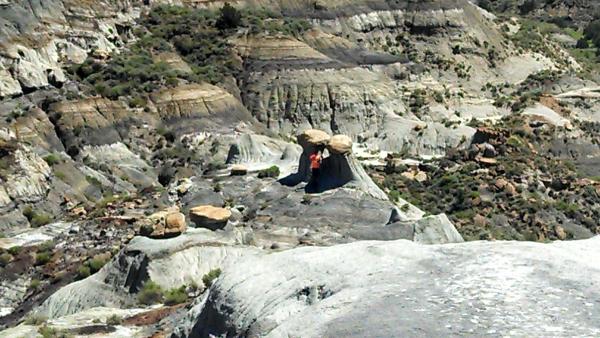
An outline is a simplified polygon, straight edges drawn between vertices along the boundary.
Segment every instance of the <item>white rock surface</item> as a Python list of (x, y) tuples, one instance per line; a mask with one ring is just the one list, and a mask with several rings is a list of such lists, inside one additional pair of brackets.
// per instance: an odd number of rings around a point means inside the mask
[(459, 243), (464, 241), (462, 237), (458, 232), (452, 223), (445, 214), (440, 214), (438, 215), (425, 217), (415, 223), (413, 241), (422, 244), (436, 244), (455, 243)]
[(560, 127), (570, 126), (571, 125), (569, 120), (563, 117), (553, 110), (541, 104), (537, 103), (535, 106), (525, 109), (522, 114), (528, 116), (530, 116), (534, 118), (549, 124)]
[[(10, 198), (31, 202), (35, 202), (45, 197), (49, 187), (49, 181), (51, 170), (47, 163), (39, 156), (35, 153), (27, 148), (17, 149), (14, 154), (15, 162), (15, 166), (13, 171), (6, 179), (4, 185), (5, 193), (0, 193), (0, 196), (7, 194)], [(0, 200), (5, 200), (5, 198), (0, 197)]]
[(526, 242), (476, 242), (426, 246), (403, 240), (388, 242), (361, 242), (325, 248), (308, 247), (260, 256), (249, 256), (226, 268), (210, 290), (210, 295), (190, 311), (190, 316), (200, 320), (182, 323), (178, 336), (200, 337), (210, 334), (220, 335), (228, 331), (231, 336), (292, 337), (415, 337), (486, 336), (600, 336), (600, 287), (600, 268), (597, 263), (600, 258), (600, 236), (589, 240), (545, 244)]

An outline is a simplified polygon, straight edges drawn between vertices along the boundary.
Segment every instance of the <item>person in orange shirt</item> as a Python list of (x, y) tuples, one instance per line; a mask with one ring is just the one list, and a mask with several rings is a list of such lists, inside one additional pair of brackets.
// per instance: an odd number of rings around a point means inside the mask
[(319, 149), (314, 153), (313, 153), (309, 156), (311, 172), (311, 176), (310, 181), (311, 181), (316, 185), (318, 185), (318, 181), (320, 173), (320, 168), (322, 160), (322, 151), (323, 150)]

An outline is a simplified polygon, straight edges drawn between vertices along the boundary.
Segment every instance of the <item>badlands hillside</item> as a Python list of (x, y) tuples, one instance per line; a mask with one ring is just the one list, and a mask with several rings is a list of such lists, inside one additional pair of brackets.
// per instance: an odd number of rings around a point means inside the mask
[[(600, 116), (600, 5), (594, 0), (235, 0), (228, 2), (218, 0), (0, 0), (0, 337), (297, 337), (600, 336)], [(310, 155), (324, 149), (319, 175), (312, 174)]]

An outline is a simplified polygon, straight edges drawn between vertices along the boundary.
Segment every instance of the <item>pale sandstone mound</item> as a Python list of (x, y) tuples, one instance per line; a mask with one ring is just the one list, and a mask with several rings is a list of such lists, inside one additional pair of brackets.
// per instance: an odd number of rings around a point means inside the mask
[(600, 236), (589, 240), (545, 244), (526, 242), (474, 242), (458, 244), (425, 246), (406, 241), (380, 242), (365, 241), (325, 248), (305, 247), (267, 255), (245, 257), (224, 270), (206, 297), (198, 301), (188, 314), (190, 319), (181, 324), (176, 337), (237, 336), (290, 337), (395, 337), (422, 336), (443, 337), (464, 335), (481, 336), (510, 334), (516, 336), (597, 336), (600, 332), (600, 324), (596, 319), (600, 313), (600, 291), (589, 286), (600, 280), (600, 270), (596, 263), (600, 257)]
[(236, 138), (235, 143), (231, 145), (227, 158), (226, 163), (236, 165), (244, 165), (250, 171), (254, 171), (264, 169), (275, 165), (279, 167), (282, 174), (289, 174), (295, 172), (302, 149), (298, 145), (290, 143), (277, 139), (271, 138), (267, 136), (255, 134), (243, 134)]
[(110, 262), (97, 273), (83, 280), (72, 283), (60, 289), (46, 300), (37, 310), (40, 315), (55, 318), (76, 313), (99, 306), (119, 308), (135, 303), (136, 294), (147, 280), (152, 280), (167, 290), (194, 283), (202, 286), (202, 277), (213, 269), (225, 267), (242, 256), (256, 254), (261, 251), (256, 248), (242, 247), (238, 234), (230, 232), (215, 232), (205, 229), (197, 229), (191, 228), (183, 234), (174, 238), (157, 240), (145, 237), (136, 237)]
[(212, 230), (222, 229), (226, 225), (232, 214), (230, 210), (224, 208), (216, 207), (209, 205), (204, 205), (202, 206), (198, 206), (190, 209), (190, 216), (191, 220), (195, 223), (197, 227), (201, 227), (206, 228)]

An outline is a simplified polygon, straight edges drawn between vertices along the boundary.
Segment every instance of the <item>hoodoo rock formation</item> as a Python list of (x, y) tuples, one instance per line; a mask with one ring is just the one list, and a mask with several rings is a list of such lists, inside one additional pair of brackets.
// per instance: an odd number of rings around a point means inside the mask
[[(387, 195), (373, 182), (360, 163), (352, 154), (352, 142), (351, 138), (345, 135), (339, 135), (329, 136), (325, 131), (312, 129), (303, 132), (297, 136), (298, 143), (302, 146), (302, 153), (299, 160), (297, 173), (291, 175), (282, 179), (281, 182), (287, 185), (296, 185), (302, 182), (307, 182), (312, 184), (307, 185), (307, 192), (312, 193), (317, 193), (345, 186), (353, 187), (366, 193), (376, 198), (387, 200)], [(322, 161), (320, 174), (317, 181), (311, 182), (311, 173), (309, 156), (320, 150), (326, 150), (327, 150)]]

